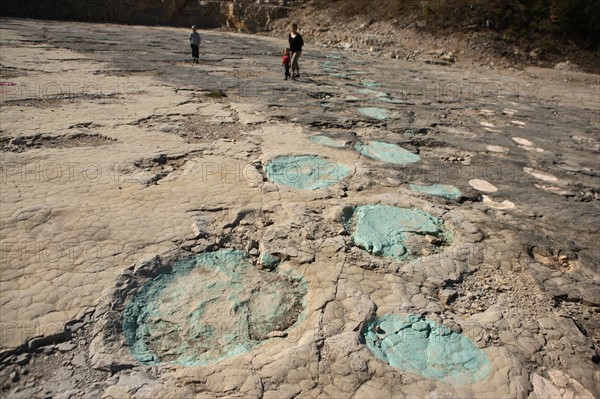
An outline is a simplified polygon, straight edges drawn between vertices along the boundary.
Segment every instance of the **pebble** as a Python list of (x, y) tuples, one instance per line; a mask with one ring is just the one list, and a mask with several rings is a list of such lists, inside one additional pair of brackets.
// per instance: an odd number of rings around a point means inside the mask
[(486, 147), (488, 151), (498, 153), (504, 153), (509, 152), (509, 149), (505, 147), (501, 146), (494, 145), (490, 145)]
[(456, 290), (450, 289), (443, 289), (440, 293), (440, 298), (441, 302), (445, 305), (449, 305), (450, 304), (458, 298), (458, 294)]
[(284, 338), (288, 336), (288, 333), (284, 331), (270, 331), (267, 336), (270, 338)]
[(479, 191), (491, 193), (497, 192), (497, 188), (492, 184), (484, 180), (478, 179), (473, 179), (468, 182), (470, 186)]
[(443, 244), (445, 242), (437, 237), (428, 234), (424, 236), (426, 239), (430, 244), (438, 246)]
[(512, 202), (507, 200), (500, 202), (493, 201), (490, 196), (484, 195), (481, 197), (483, 198), (482, 202), (491, 208), (499, 210), (513, 209), (516, 205)]
[(56, 349), (55, 346), (51, 345), (43, 348), (42, 351), (44, 354), (49, 355), (55, 352)]
[(542, 180), (548, 182), (554, 182), (552, 183), (558, 182), (558, 178), (550, 174), (536, 170), (532, 168), (526, 167), (524, 167), (523, 170), (526, 173), (540, 180)]
[(76, 345), (72, 343), (68, 342), (66, 342), (58, 345), (57, 346), (57, 350), (58, 348), (59, 352), (67, 352), (72, 350), (76, 348)]
[(533, 146), (533, 143), (530, 141), (526, 139), (518, 137), (512, 137), (512, 140), (518, 144), (523, 145), (521, 146), (529, 147)]
[(30, 357), (29, 353), (24, 353), (17, 356), (15, 362), (17, 365), (21, 365), (21, 366), (26, 364), (29, 363)]

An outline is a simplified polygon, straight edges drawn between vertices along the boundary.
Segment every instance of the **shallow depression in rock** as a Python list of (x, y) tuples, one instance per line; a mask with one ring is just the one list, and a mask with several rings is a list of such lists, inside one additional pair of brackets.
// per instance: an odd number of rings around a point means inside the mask
[(408, 260), (435, 252), (439, 246), (447, 242), (450, 234), (443, 229), (443, 221), (419, 209), (397, 207), (381, 205), (366, 205), (353, 208), (351, 212), (347, 212), (345, 223), (346, 227), (351, 233), (351, 238), (356, 245), (375, 255), (390, 257), (399, 260)]
[(276, 183), (292, 188), (304, 190), (313, 190), (328, 187), (338, 182), (344, 178), (349, 174), (349, 168), (345, 165), (330, 161), (317, 156), (307, 155), (302, 156), (285, 156), (276, 158), (265, 165), (265, 174), (268, 179)]
[(389, 143), (377, 141), (364, 142), (359, 142), (355, 144), (355, 149), (366, 156), (380, 161), (403, 165), (404, 164), (412, 164), (420, 161), (420, 156), (409, 151), (397, 145)]
[(306, 292), (306, 284), (302, 278), (289, 272), (269, 272), (257, 269), (249, 260), (246, 252), (235, 250), (223, 250), (218, 252), (201, 254), (176, 262), (166, 271), (144, 285), (126, 305), (123, 316), (123, 329), (126, 340), (134, 357), (142, 364), (151, 365), (171, 363), (189, 366), (212, 364), (226, 358), (246, 352), (266, 340), (271, 332), (285, 330), (296, 323), (304, 307), (303, 299)]
[(383, 121), (391, 119), (395, 115), (387, 109), (383, 108), (375, 107), (362, 107), (357, 109), (360, 114), (377, 120)]
[(455, 332), (428, 319), (414, 315), (386, 315), (371, 322), (363, 333), (364, 342), (373, 355), (393, 367), (428, 378), (439, 380), (446, 383), (458, 385), (474, 383), (483, 380), (489, 375), (490, 365), (486, 355), (467, 338)]
[(312, 142), (330, 147), (335, 148), (342, 148), (346, 145), (345, 142), (343, 142), (339, 140), (335, 140), (332, 138), (325, 135), (314, 135), (309, 138)]
[(449, 199), (458, 199), (461, 195), (461, 191), (456, 187), (451, 185), (437, 184), (429, 185), (425, 185), (409, 184), (409, 188), (412, 190), (430, 195), (438, 196)]

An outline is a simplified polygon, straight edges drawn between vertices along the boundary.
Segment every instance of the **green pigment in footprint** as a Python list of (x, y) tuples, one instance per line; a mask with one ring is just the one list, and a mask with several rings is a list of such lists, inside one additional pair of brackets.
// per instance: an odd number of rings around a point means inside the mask
[(361, 84), (365, 87), (379, 87), (382, 85), (378, 83), (373, 81), (369, 81), (366, 80), (361, 82)]
[(351, 238), (356, 245), (375, 255), (393, 258), (397, 260), (407, 260), (421, 255), (420, 250), (428, 243), (425, 236), (429, 235), (437, 237), (442, 241), (446, 241), (445, 232), (443, 228), (443, 221), (422, 210), (381, 205), (366, 205), (354, 208), (352, 215), (346, 215), (345, 223), (347, 230), (351, 231)]
[(335, 148), (343, 148), (346, 144), (340, 141), (337, 141), (327, 136), (323, 135), (314, 135), (309, 138), (312, 142), (330, 147)]
[(428, 319), (416, 315), (402, 316), (392, 314), (381, 317), (371, 322), (363, 333), (364, 342), (374, 356), (393, 367), (428, 378), (455, 385), (470, 384), (483, 380), (489, 375), (490, 367), (488, 357), (467, 338), (455, 332)]
[(314, 190), (331, 186), (346, 177), (349, 173), (349, 168), (345, 165), (334, 162), (328, 161), (317, 156), (285, 156), (274, 159), (265, 165), (264, 169), (266, 177), (271, 181), (281, 185), (296, 189), (305, 190)]
[(377, 120), (383, 121), (388, 120), (392, 118), (394, 114), (390, 111), (388, 109), (376, 107), (363, 107), (356, 109), (360, 114)]
[(251, 264), (246, 253), (238, 250), (223, 250), (218, 252), (200, 254), (175, 263), (162, 274), (151, 280), (138, 290), (126, 306), (123, 315), (123, 331), (133, 356), (143, 365), (156, 365), (169, 363), (193, 366), (212, 364), (226, 358), (246, 352), (268, 339), (269, 332), (276, 330), (285, 330), (297, 322), (305, 306), (304, 299), (306, 284), (302, 278), (291, 273), (262, 271)]
[(423, 185), (409, 184), (409, 187), (411, 190), (435, 196), (438, 196), (449, 199), (455, 199), (459, 198), (462, 194), (460, 190), (456, 187), (451, 185), (438, 184), (428, 185)]
[[(359, 89), (356, 89), (356, 92), (360, 94), (368, 95), (376, 98), (387, 97), (388, 97), (388, 94), (384, 92), (377, 91), (367, 88), (363, 88)], [(360, 108), (363, 109), (363, 110), (368, 108)], [(377, 109), (375, 108), (370, 108), (373, 109)]]
[(355, 149), (364, 155), (373, 159), (400, 165), (415, 163), (420, 161), (420, 156), (409, 151), (397, 145), (389, 143), (377, 141), (371, 141), (366, 143), (360, 142), (355, 143)]

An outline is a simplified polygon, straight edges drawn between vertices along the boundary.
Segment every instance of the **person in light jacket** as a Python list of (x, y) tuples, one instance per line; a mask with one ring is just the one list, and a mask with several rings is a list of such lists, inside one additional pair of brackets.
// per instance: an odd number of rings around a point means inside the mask
[(194, 63), (199, 63), (199, 48), (201, 43), (201, 39), (200, 35), (197, 31), (197, 29), (195, 25), (191, 27), (192, 31), (189, 36), (189, 40), (192, 52), (192, 58)]

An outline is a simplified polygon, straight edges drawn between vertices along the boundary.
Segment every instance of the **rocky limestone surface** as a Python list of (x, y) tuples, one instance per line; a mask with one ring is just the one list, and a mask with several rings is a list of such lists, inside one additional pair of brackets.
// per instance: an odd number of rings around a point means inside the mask
[[(0, 29), (1, 153), (0, 377), (3, 397), (18, 398), (365, 397), (468, 397), (563, 398), (600, 396), (600, 281), (598, 265), (600, 78), (570, 70), (494, 71), (411, 63), (386, 57), (320, 48), (308, 42), (301, 60), (301, 79), (284, 82), (279, 57), (286, 40), (204, 31), (200, 65), (189, 62), (186, 29), (3, 19)], [(273, 326), (257, 347), (209, 365), (142, 364), (133, 356), (120, 327), (122, 306), (175, 254), (192, 255), (231, 249), (247, 252), (249, 265), (265, 273), (291, 269), (307, 282), (303, 314), (294, 325)], [(374, 319), (407, 313), (420, 321), (415, 331), (438, 329), (443, 336), (459, 336), (469, 341), (487, 358), (489, 370), (462, 384), (395, 367), (374, 356), (365, 343), (365, 330)], [(441, 221), (448, 236), (421, 235), (410, 245), (415, 256), (410, 262), (373, 254), (356, 245), (345, 225), (348, 210), (367, 204), (418, 209)], [(263, 166), (280, 157), (312, 155), (345, 166), (349, 172), (339, 182), (314, 190), (299, 190), (266, 179)], [(391, 164), (362, 154), (355, 145), (374, 141), (394, 144), (419, 156), (418, 163)], [(458, 188), (459, 197), (411, 189), (411, 185)], [(229, 312), (215, 315), (215, 323), (229, 320)], [(312, 136), (327, 136), (326, 145)], [(168, 350), (178, 342), (163, 342)], [(379, 111), (365, 116), (361, 109)]]

